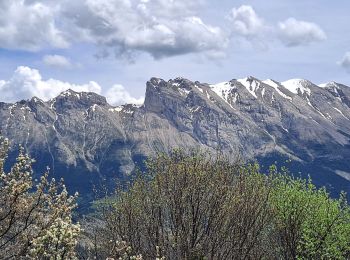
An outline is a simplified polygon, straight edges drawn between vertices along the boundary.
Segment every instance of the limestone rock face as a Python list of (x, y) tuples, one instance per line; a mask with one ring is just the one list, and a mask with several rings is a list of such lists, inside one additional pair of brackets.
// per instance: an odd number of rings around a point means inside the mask
[(105, 98), (94, 93), (79, 93), (69, 90), (48, 101), (43, 101), (35, 97), (12, 104), (0, 103), (0, 124), (1, 134), (12, 140), (13, 157), (20, 143), (38, 161), (34, 168), (39, 175), (49, 165), (51, 174), (57, 178), (63, 177), (71, 191), (79, 190), (85, 198), (91, 195), (93, 186), (102, 183), (112, 184), (114, 178), (127, 179), (136, 167), (141, 167), (144, 159), (161, 151), (167, 151), (179, 147), (203, 149), (215, 153), (219, 150), (230, 156), (240, 156), (248, 160), (256, 159), (266, 166), (277, 161), (281, 166), (287, 158), (292, 160), (289, 166), (294, 173), (310, 174), (317, 185), (328, 185), (332, 191), (350, 190), (350, 151), (349, 147), (350, 129), (350, 87), (333, 82), (318, 86), (307, 80), (293, 79), (282, 83), (272, 80), (260, 80), (253, 77), (247, 77), (213, 85), (192, 81), (182, 78), (167, 81), (157, 78), (152, 78), (147, 82), (144, 106), (138, 106), (131, 104), (115, 107), (108, 104)]

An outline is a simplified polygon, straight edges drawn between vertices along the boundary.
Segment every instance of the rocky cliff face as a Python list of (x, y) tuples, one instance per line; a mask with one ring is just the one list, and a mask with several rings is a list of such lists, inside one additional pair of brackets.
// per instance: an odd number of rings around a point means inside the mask
[(51, 167), (51, 174), (57, 177), (64, 177), (70, 190), (79, 190), (86, 199), (91, 193), (92, 187), (106, 180), (107, 185), (114, 178), (127, 178), (132, 172), (137, 164), (159, 151), (166, 151), (178, 147), (189, 147), (206, 149), (215, 153), (219, 149), (234, 156), (238, 154), (247, 159), (258, 159), (264, 166), (276, 161), (281, 164), (288, 158), (294, 161), (289, 165), (293, 171), (311, 175), (318, 185), (331, 185), (331, 189), (338, 191), (342, 189), (349, 191), (350, 177), (349, 145), (350, 131), (350, 88), (334, 82), (319, 86), (305, 80), (292, 80), (281, 83), (271, 80), (262, 81), (253, 77), (212, 85), (179, 78), (167, 82), (161, 79), (153, 78), (147, 82), (145, 104), (139, 107), (131, 104), (115, 107), (108, 104), (105, 98), (93, 93), (79, 93), (69, 90), (62, 93), (57, 97), (45, 102), (37, 98), (12, 104), (0, 103), (0, 125), (1, 133), (12, 141), (13, 150), (17, 151), (17, 145), (22, 144), (33, 157), (37, 159), (36, 169), (38, 173), (44, 171), (47, 165)]

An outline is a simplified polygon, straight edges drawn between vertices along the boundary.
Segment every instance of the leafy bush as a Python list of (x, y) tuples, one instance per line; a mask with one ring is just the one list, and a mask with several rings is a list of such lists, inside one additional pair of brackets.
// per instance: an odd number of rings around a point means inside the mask
[(155, 259), (159, 260), (168, 259), (350, 259), (350, 210), (345, 194), (341, 194), (339, 199), (332, 199), (324, 188), (318, 189), (308, 180), (292, 177), (284, 167), (280, 171), (273, 165), (267, 175), (261, 173), (258, 165), (245, 165), (238, 161), (233, 162), (222, 156), (213, 156), (202, 153), (185, 153), (180, 150), (175, 150), (168, 155), (160, 153), (156, 158), (148, 160), (146, 172), (139, 172), (134, 180), (126, 185), (119, 185), (114, 195), (97, 202), (99, 216), (86, 223), (85, 237), (80, 235), (80, 225), (72, 223), (72, 212), (75, 207), (76, 196), (69, 196), (62, 182), (48, 181), (48, 173), (44, 174), (39, 181), (33, 181), (31, 165), (33, 161), (21, 148), (16, 162), (8, 173), (4, 169), (9, 147), (8, 141), (0, 136), (0, 259), (77, 259), (76, 246), (80, 238), (79, 259)]
[[(350, 209), (346, 200), (345, 194), (341, 194), (339, 200), (331, 199), (325, 188), (318, 189), (309, 181), (290, 177), (286, 172), (283, 174), (274, 174), (272, 194), (270, 199), (275, 219), (275, 225), (279, 247), (284, 259), (349, 259), (350, 255)], [(276, 173), (276, 168), (273, 167), (271, 171)]]
[(116, 245), (123, 240), (130, 248), (129, 255), (142, 255), (143, 259), (317, 259), (348, 259), (350, 255), (350, 212), (344, 194), (338, 199), (331, 199), (325, 189), (317, 189), (311, 182), (289, 176), (284, 169), (280, 174), (274, 166), (267, 175), (261, 174), (258, 165), (244, 165), (240, 162), (231, 162), (226, 158), (198, 153), (188, 154), (177, 150), (168, 155), (161, 154), (154, 159), (148, 160), (146, 173), (141, 173), (126, 187), (120, 184), (114, 196), (99, 201), (100, 215), (101, 220), (95, 220), (95, 224), (90, 233), (91, 240), (87, 250), (98, 259), (109, 257), (117, 259), (121, 256)]

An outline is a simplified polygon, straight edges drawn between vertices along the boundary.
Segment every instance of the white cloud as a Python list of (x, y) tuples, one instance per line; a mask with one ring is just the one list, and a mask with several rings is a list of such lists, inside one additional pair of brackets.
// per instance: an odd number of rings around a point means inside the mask
[(59, 55), (45, 55), (42, 60), (45, 64), (52, 67), (56, 67), (61, 68), (68, 69), (73, 67), (73, 65), (69, 59), (63, 56)]
[(74, 84), (54, 79), (44, 80), (38, 70), (24, 66), (20, 66), (15, 71), (9, 80), (0, 80), (0, 84), (1, 102), (15, 102), (24, 99), (29, 99), (35, 96), (45, 101), (46, 101), (57, 96), (62, 92), (69, 89), (79, 92), (94, 92), (99, 94), (103, 94), (105, 93), (112, 105), (117, 105), (125, 103), (142, 103), (143, 99), (142, 98), (138, 99), (133, 98), (121, 85), (115, 85), (110, 89), (104, 92), (102, 91), (102, 87), (94, 81), (91, 81), (85, 84)]
[(344, 56), (341, 61), (340, 61), (337, 63), (349, 72), (350, 72), (350, 52), (346, 52)]
[(118, 55), (128, 55), (135, 52), (146, 52), (156, 58), (192, 53), (206, 53), (223, 51), (227, 45), (228, 40), (227, 36), (221, 28), (206, 24), (197, 15), (197, 10), (203, 0), (154, 0), (150, 1), (140, 0), (62, 0), (58, 1), (46, 0), (0, 0), (0, 48), (36, 51), (46, 48), (64, 48), (73, 43), (91, 43)]
[(111, 50), (118, 55), (130, 54), (129, 52), (139, 51), (148, 53), (154, 57), (159, 58), (190, 53), (202, 53), (223, 51), (226, 47), (228, 42), (227, 36), (221, 28), (206, 24), (196, 15), (195, 8), (198, 4), (198, 1), (172, 0), (157, 0), (153, 1), (135, 0), (77, 0), (72, 3), (65, 6), (63, 12), (66, 18), (73, 26), (69, 27), (77, 32), (73, 35), (79, 35), (86, 40), (97, 44)]
[(123, 86), (118, 84), (112, 86), (105, 94), (107, 101), (111, 104), (115, 105), (119, 105), (127, 103), (136, 104), (143, 104), (144, 100), (144, 97), (136, 98), (132, 97), (129, 92), (127, 92)]
[(326, 33), (320, 28), (317, 24), (309, 22), (296, 20), (295, 18), (288, 18), (286, 21), (278, 23), (279, 36), (282, 42), (287, 46), (291, 47), (301, 45), (307, 45), (311, 43), (316, 42), (323, 41), (327, 39)]
[(46, 4), (42, 1), (5, 0), (1, 0), (0, 7), (0, 48), (15, 49), (33, 51), (37, 51), (45, 47), (66, 48), (69, 44), (65, 38), (62, 31), (58, 29), (55, 22), (56, 10), (51, 6)]
[[(297, 20), (290, 18), (276, 25), (270, 25), (256, 13), (252, 6), (244, 5), (232, 9), (229, 18), (231, 22), (231, 30), (227, 31), (223, 28), (206, 23), (199, 14), (199, 10), (205, 0), (73, 0), (0, 0), (0, 48), (19, 50), (36, 51), (45, 49), (66, 48), (72, 44), (81, 43), (95, 44), (104, 56), (111, 55), (133, 58), (138, 52), (147, 53), (157, 59), (167, 57), (192, 53), (203, 54), (208, 57), (224, 57), (229, 43), (231, 33), (241, 36), (256, 45), (267, 45), (268, 42), (279, 38), (287, 46), (303, 45), (326, 39), (324, 31), (316, 24)], [(57, 56), (55, 61), (47, 59), (47, 63), (65, 66), (63, 60), (58, 61)]]
[(327, 37), (325, 32), (317, 24), (309, 22), (296, 20), (295, 18), (289, 18), (282, 22), (275, 24), (265, 22), (264, 19), (257, 14), (252, 6), (247, 5), (243, 5), (232, 9), (228, 17), (231, 22), (233, 37), (240, 36), (252, 43), (253, 45), (263, 49), (266, 49), (269, 43), (278, 39), (287, 47), (292, 47), (302, 45), (307, 45), (316, 42), (326, 40)]
[(54, 79), (43, 80), (41, 75), (38, 70), (23, 66), (19, 66), (15, 71), (12, 76), (7, 82), (3, 80), (1, 84), (0, 82), (1, 101), (8, 102), (13, 102), (17, 101), (21, 99), (29, 99), (34, 96), (35, 96), (44, 100), (47, 100), (56, 96), (60, 93), (68, 89), (71, 89), (77, 91), (90, 91), (98, 93), (101, 93), (101, 88), (96, 82), (92, 81), (86, 84), (79, 85), (61, 81)]
[(243, 5), (238, 8), (233, 8), (228, 18), (232, 23), (233, 31), (245, 37), (249, 38), (258, 36), (263, 33), (267, 30), (267, 27), (264, 22), (263, 19), (258, 16), (252, 6)]
[(140, 0), (63, 0), (59, 1), (43, 0), (0, 0), (0, 48), (36, 51), (46, 48), (64, 48), (73, 43), (89, 42), (118, 55), (128, 55), (135, 52), (146, 52), (156, 58), (192, 53), (206, 53), (223, 51), (229, 42), (227, 36), (221, 28), (206, 24), (198, 17), (197, 10), (203, 0), (154, 0), (150, 1)]

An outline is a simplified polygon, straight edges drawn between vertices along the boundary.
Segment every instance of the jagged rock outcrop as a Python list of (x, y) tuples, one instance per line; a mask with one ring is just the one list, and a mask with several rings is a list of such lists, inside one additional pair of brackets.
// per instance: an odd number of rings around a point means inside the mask
[(17, 144), (22, 144), (38, 162), (36, 166), (37, 173), (43, 171), (47, 165), (51, 167), (51, 174), (57, 177), (64, 177), (70, 190), (79, 190), (86, 199), (91, 195), (93, 186), (105, 180), (108, 185), (113, 178), (126, 179), (143, 160), (159, 151), (167, 151), (175, 147), (202, 148), (215, 153), (218, 149), (233, 156), (239, 154), (246, 159), (258, 159), (264, 166), (276, 161), (282, 163), (289, 158), (293, 161), (290, 166), (293, 171), (311, 175), (318, 185), (330, 185), (335, 192), (341, 189), (349, 190), (350, 172), (349, 150), (350, 126), (350, 88), (334, 82), (318, 86), (306, 80), (290, 80), (282, 83), (271, 80), (262, 81), (253, 77), (249, 77), (213, 85), (178, 78), (167, 82), (161, 79), (153, 78), (147, 82), (145, 101), (143, 106), (127, 105), (115, 107), (108, 104), (105, 98), (93, 93), (77, 93), (71, 90), (65, 91), (52, 100), (46, 101), (34, 98), (12, 104), (0, 103), (0, 125), (1, 133), (12, 141), (12, 147), (15, 152)]

